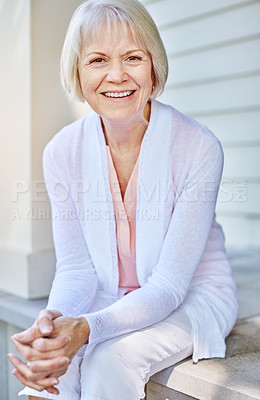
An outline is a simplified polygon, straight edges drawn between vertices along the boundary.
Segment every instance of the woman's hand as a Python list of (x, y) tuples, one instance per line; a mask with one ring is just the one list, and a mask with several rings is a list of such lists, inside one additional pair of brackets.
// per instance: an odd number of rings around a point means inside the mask
[(57, 358), (53, 360), (48, 360), (48, 364), (45, 360), (42, 360), (41, 368), (41, 372), (39, 373), (36, 372), (38, 367), (37, 364), (32, 366), (31, 363), (26, 364), (13, 354), (9, 354), (8, 358), (15, 368), (13, 372), (14, 375), (22, 384), (38, 391), (41, 391), (45, 389), (50, 393), (59, 394), (59, 390), (53, 386), (59, 383), (58, 377), (54, 377), (49, 374), (50, 369), (58, 371), (60, 375), (64, 374), (68, 367), (69, 363), (69, 359), (64, 357), (62, 358)]
[[(62, 317), (64, 316), (58, 318), (53, 321), (53, 329), (50, 337), (45, 338), (41, 337), (37, 338), (33, 341), (32, 346), (33, 351), (40, 355), (42, 359), (53, 359), (53, 357), (68, 357), (70, 362), (75, 355), (78, 351), (83, 345), (88, 343), (89, 333), (90, 335), (90, 329), (88, 323), (84, 317)], [(34, 356), (33, 353), (29, 361), (33, 361)], [(61, 345), (65, 343), (65, 345)], [(17, 348), (19, 352), (20, 350)]]
[[(22, 354), (25, 359), (29, 361), (29, 366), (24, 363), (17, 357), (11, 354), (8, 357), (15, 367), (14, 374), (22, 383), (37, 390), (47, 389), (51, 393), (58, 394), (58, 389), (51, 387), (58, 382), (57, 378), (65, 373), (72, 359), (83, 344), (87, 343), (89, 335), (89, 326), (85, 318), (81, 317), (77, 318), (57, 316), (57, 313), (51, 311), (52, 323), (52, 330), (48, 337), (43, 335), (41, 329), (46, 323), (50, 322), (50, 313), (47, 317), (42, 311), (41, 318), (41, 327), (35, 323), (33, 327), (11, 338), (17, 350)], [(36, 319), (37, 323), (39, 323), (39, 318)], [(44, 324), (42, 316), (44, 316)]]
[[(41, 310), (32, 327), (20, 333), (15, 335), (11, 338), (15, 346), (18, 345), (20, 353), (27, 359), (32, 358), (41, 356), (41, 354), (35, 354), (32, 347), (32, 344), (35, 339), (51, 333), (53, 326), (53, 320), (63, 315), (58, 310)], [(50, 393), (58, 394), (58, 390), (52, 386), (58, 383), (58, 380), (53, 378), (44, 380), (38, 379), (38, 385), (29, 379), (32, 372), (29, 367), (29, 362), (26, 366), (19, 358), (12, 354), (8, 354), (8, 358), (16, 368), (13, 373), (23, 384), (40, 391), (49, 386), (47, 389)], [(52, 342), (54, 350), (55, 349), (63, 347), (66, 343), (66, 338), (62, 337), (56, 339), (56, 343)], [(60, 367), (68, 364), (68, 361), (60, 358), (53, 361), (53, 367), (60, 365)], [(24, 377), (27, 376), (27, 379)]]

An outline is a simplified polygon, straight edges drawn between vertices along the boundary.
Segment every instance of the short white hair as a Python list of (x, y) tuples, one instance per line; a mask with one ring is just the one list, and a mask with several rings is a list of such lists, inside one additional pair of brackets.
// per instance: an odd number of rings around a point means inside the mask
[(152, 63), (154, 82), (153, 81), (154, 88), (150, 98), (154, 98), (161, 94), (164, 88), (168, 75), (168, 62), (166, 52), (163, 43), (156, 25), (148, 12), (142, 4), (137, 0), (87, 0), (78, 7), (74, 13), (70, 22), (65, 39), (61, 57), (61, 83), (69, 99), (73, 99), (85, 102), (82, 92), (79, 78), (78, 67), (82, 46), (87, 42), (91, 42), (98, 34), (101, 26), (105, 23), (109, 29), (116, 27), (118, 22), (120, 22), (125, 32), (129, 29), (136, 44), (150, 55)]

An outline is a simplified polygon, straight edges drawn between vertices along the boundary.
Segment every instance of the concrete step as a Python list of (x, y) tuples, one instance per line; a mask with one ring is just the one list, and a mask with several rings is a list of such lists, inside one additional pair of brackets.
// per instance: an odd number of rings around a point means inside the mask
[(168, 368), (152, 376), (147, 386), (147, 400), (184, 400), (188, 399), (211, 400), (253, 400), (260, 399), (260, 316), (256, 316), (239, 320), (227, 339), (227, 353), (225, 359), (218, 359), (202, 360), (198, 364), (194, 364), (191, 359), (187, 359), (179, 363), (173, 367)]

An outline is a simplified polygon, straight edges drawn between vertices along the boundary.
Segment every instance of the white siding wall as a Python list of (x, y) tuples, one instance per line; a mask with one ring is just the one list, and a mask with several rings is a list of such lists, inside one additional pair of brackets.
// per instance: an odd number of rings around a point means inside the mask
[(169, 57), (170, 68), (169, 77), (165, 92), (159, 100), (169, 103), (181, 111), (207, 125), (222, 142), (225, 155), (225, 167), (217, 207), (217, 219), (223, 226), (226, 236), (226, 243), (229, 248), (243, 248), (260, 247), (260, 50), (260, 0), (142, 0), (158, 26)]

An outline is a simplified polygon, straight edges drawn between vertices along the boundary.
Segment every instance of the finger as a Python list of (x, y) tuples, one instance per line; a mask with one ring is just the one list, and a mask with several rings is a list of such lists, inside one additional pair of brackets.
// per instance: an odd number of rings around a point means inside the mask
[(45, 388), (49, 388), (55, 385), (58, 385), (59, 381), (57, 377), (48, 377), (46, 378), (47, 377), (40, 379), (35, 382), (36, 384)]
[(26, 386), (27, 386), (38, 391), (42, 391), (44, 388), (42, 386), (38, 385), (35, 383), (25, 378), (18, 370), (16, 370), (12, 371), (13, 374), (20, 382)]
[[(32, 361), (47, 359), (51, 359), (64, 356), (63, 357), (67, 355), (66, 346), (64, 346), (61, 348), (57, 350), (48, 351), (44, 352), (39, 351), (34, 348), (34, 344), (35, 340), (31, 345), (24, 344), (20, 342), (13, 339), (12, 341), (16, 349), (26, 360), (31, 362)], [(47, 339), (45, 340), (49, 340), (51, 339)], [(41, 339), (36, 339), (39, 340)]]
[(14, 335), (11, 338), (11, 340), (15, 339), (23, 343), (29, 343), (38, 338), (42, 336), (42, 334), (37, 325), (35, 325), (31, 327), (24, 331)]
[(65, 374), (67, 372), (68, 368), (67, 366), (65, 369), (60, 369), (62, 370), (56, 371), (57, 372), (51, 374), (51, 375), (48, 376), (50, 377), (54, 377), (58, 378)]
[(52, 377), (40, 380), (36, 382), (33, 382), (25, 378), (18, 370), (14, 370), (13, 372), (12, 370), (13, 375), (22, 383), (27, 386), (37, 390), (41, 391), (45, 389), (54, 394), (59, 394), (59, 393), (58, 389), (53, 387), (53, 385), (55, 385), (59, 383), (58, 379), (56, 378), (52, 378)]
[(13, 338), (12, 337), (12, 342), (14, 345), (17, 351), (28, 361), (30, 361), (37, 358), (37, 351), (34, 349), (33, 349), (31, 345), (25, 344)]
[(27, 380), (33, 382), (35, 382), (37, 379), (42, 378), (46, 375), (46, 373), (42, 374), (34, 374), (30, 369), (28, 365), (27, 365), (23, 362), (16, 356), (13, 354), (8, 354), (8, 356), (7, 356), (9, 360), (18, 372)]
[(36, 361), (32, 362), (28, 365), (21, 361), (18, 357), (13, 354), (8, 354), (8, 359), (18, 371), (22, 375), (28, 380), (36, 383), (39, 379), (46, 378), (46, 375), (49, 376), (55, 372), (63, 369), (67, 369), (69, 364), (69, 357), (60, 357), (52, 360), (44, 360)]
[(31, 362), (30, 363), (30, 371), (34, 373), (35, 374), (40, 374), (44, 373), (49, 375), (63, 369), (67, 369), (70, 362), (69, 358), (67, 357), (58, 357), (54, 359), (44, 360), (39, 360)]
[(32, 347), (40, 352), (47, 352), (60, 349), (67, 345), (71, 341), (71, 337), (63, 335), (63, 336), (52, 337), (48, 338), (39, 338), (35, 340), (32, 344)]
[(59, 311), (55, 310), (42, 310), (39, 314), (37, 321), (38, 323), (39, 328), (42, 334), (49, 334), (51, 333), (53, 328), (53, 324), (52, 321), (62, 315)]
[(54, 387), (49, 387), (51, 388), (46, 388), (46, 391), (50, 392), (49, 393), (58, 395), (59, 394), (59, 390), (58, 389)]

